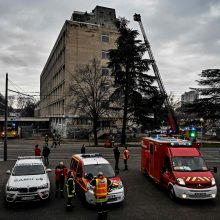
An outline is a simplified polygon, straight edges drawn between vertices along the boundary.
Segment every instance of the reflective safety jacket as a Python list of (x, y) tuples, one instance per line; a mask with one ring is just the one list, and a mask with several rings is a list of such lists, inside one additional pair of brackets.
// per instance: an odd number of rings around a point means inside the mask
[(104, 177), (105, 178), (97, 178), (92, 180), (90, 184), (94, 186), (95, 186), (94, 192), (95, 194), (96, 199), (96, 203), (99, 203), (106, 202), (108, 198), (107, 197), (108, 193), (108, 189), (111, 185), (111, 181), (108, 179)]
[(128, 160), (129, 158), (129, 152), (126, 148), (123, 152), (123, 158), (124, 160)]
[(75, 182), (73, 178), (71, 177), (69, 178), (68, 178), (66, 183), (67, 195), (69, 198), (72, 197), (74, 197), (76, 195), (75, 190)]

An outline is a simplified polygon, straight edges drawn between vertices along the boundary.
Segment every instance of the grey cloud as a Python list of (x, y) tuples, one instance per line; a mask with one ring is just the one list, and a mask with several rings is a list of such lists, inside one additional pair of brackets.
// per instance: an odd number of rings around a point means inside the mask
[[(111, 0), (96, 0), (92, 1), (88, 0), (83, 1), (69, 0), (64, 1), (56, 0), (41, 0), (37, 1), (29, 0), (0, 0), (0, 26), (1, 30), (0, 35), (0, 72), (9, 72), (12, 78), (27, 89), (39, 90), (39, 84), (40, 74), (45, 64), (57, 37), (66, 19), (70, 19), (72, 11), (91, 11), (97, 5), (115, 8), (117, 16), (126, 17), (130, 21), (130, 28), (137, 29), (140, 33), (140, 29), (137, 23), (133, 21), (133, 13), (141, 13), (143, 23), (153, 50), (156, 59), (166, 88), (168, 93), (172, 90), (179, 94), (196, 85), (195, 81), (203, 68), (208, 68), (217, 67), (220, 54), (219, 45), (220, 27), (219, 29), (220, 17), (210, 15), (210, 8), (219, 6), (219, 0), (146, 0), (129, 0), (125, 1)], [(2, 77), (0, 83), (4, 85), (4, 80)]]

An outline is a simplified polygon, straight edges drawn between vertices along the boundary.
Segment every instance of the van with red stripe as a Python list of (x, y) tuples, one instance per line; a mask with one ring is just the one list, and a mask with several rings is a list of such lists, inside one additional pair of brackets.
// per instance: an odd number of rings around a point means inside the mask
[[(141, 162), (141, 171), (145, 173), (151, 177), (157, 184), (159, 184), (169, 191), (169, 195), (172, 200), (177, 198), (194, 200), (215, 199), (217, 194), (217, 189), (215, 179), (210, 170), (207, 166), (204, 160), (200, 151), (199, 152), (200, 143), (194, 142), (193, 143), (187, 140), (183, 140), (174, 138), (155, 138), (147, 137), (142, 139)], [(217, 168), (214, 166), (214, 172), (217, 172)]]
[(108, 193), (108, 204), (117, 203), (121, 203), (124, 199), (124, 188), (120, 177), (115, 175), (115, 173), (112, 167), (109, 162), (98, 153), (95, 153), (91, 154), (76, 154), (72, 156), (70, 165), (70, 169), (72, 170), (75, 177), (76, 189), (77, 193), (82, 196), (85, 201), (90, 204), (95, 204), (95, 198), (94, 193), (93, 186), (90, 185), (90, 181), (97, 176), (100, 171), (104, 174), (104, 177), (108, 177), (111, 180), (112, 184), (111, 189)]

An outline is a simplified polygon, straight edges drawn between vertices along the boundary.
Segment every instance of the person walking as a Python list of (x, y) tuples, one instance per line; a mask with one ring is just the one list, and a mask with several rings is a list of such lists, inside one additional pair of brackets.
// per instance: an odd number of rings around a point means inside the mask
[(53, 140), (51, 148), (54, 148), (52, 147), (56, 148), (57, 144), (57, 137), (56, 133), (53, 133), (52, 142)]
[(127, 146), (125, 146), (123, 152), (123, 158), (125, 167), (124, 170), (128, 170), (128, 167), (127, 162), (129, 158), (130, 157), (129, 152), (127, 148)]
[(40, 149), (38, 144), (36, 145), (35, 146), (35, 150), (34, 148), (35, 156), (41, 156), (41, 149)]
[(85, 144), (83, 144), (81, 148), (81, 154), (85, 154), (86, 152)]
[(63, 162), (60, 162), (58, 166), (55, 169), (55, 180), (56, 192), (55, 197), (57, 198), (60, 191), (60, 197), (63, 198), (65, 197), (63, 196), (64, 188), (65, 178), (67, 174), (67, 169)]
[(98, 177), (91, 180), (90, 184), (94, 187), (94, 192), (96, 200), (96, 204), (98, 213), (98, 219), (107, 219), (107, 212), (106, 207), (108, 199), (107, 194), (108, 196), (108, 190), (111, 186), (112, 184), (109, 178), (104, 177), (103, 173), (101, 172), (99, 172), (98, 175)]
[(119, 168), (118, 163), (119, 165), (120, 152), (117, 146), (115, 148), (114, 146), (113, 153), (114, 151), (115, 165), (115, 171), (117, 175), (119, 172)]
[(45, 144), (42, 152), (42, 156), (44, 157), (44, 162), (45, 166), (48, 166), (49, 164), (49, 158), (50, 150), (48, 146), (48, 145)]
[(73, 198), (76, 194), (75, 189), (75, 182), (74, 178), (73, 173), (72, 171), (68, 171), (66, 184), (67, 200), (66, 210), (68, 211), (72, 211), (72, 210), (74, 207), (72, 203)]
[(59, 134), (57, 134), (57, 145), (60, 146), (61, 142), (61, 135)]
[(49, 142), (49, 138), (47, 134), (45, 136), (45, 145), (48, 146)]

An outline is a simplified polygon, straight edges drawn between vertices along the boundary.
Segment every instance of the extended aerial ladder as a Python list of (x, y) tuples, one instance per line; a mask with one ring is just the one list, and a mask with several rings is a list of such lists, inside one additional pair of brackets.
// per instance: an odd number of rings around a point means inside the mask
[(152, 67), (156, 77), (160, 91), (162, 95), (164, 98), (164, 103), (167, 109), (168, 113), (168, 119), (171, 129), (176, 133), (180, 132), (179, 131), (179, 129), (175, 115), (173, 109), (169, 101), (168, 96), (167, 94), (161, 78), (160, 73), (155, 60), (151, 49), (150, 44), (148, 40), (142, 23), (140, 14), (134, 14), (134, 21), (136, 21), (139, 23), (142, 33), (147, 50), (151, 61)]

